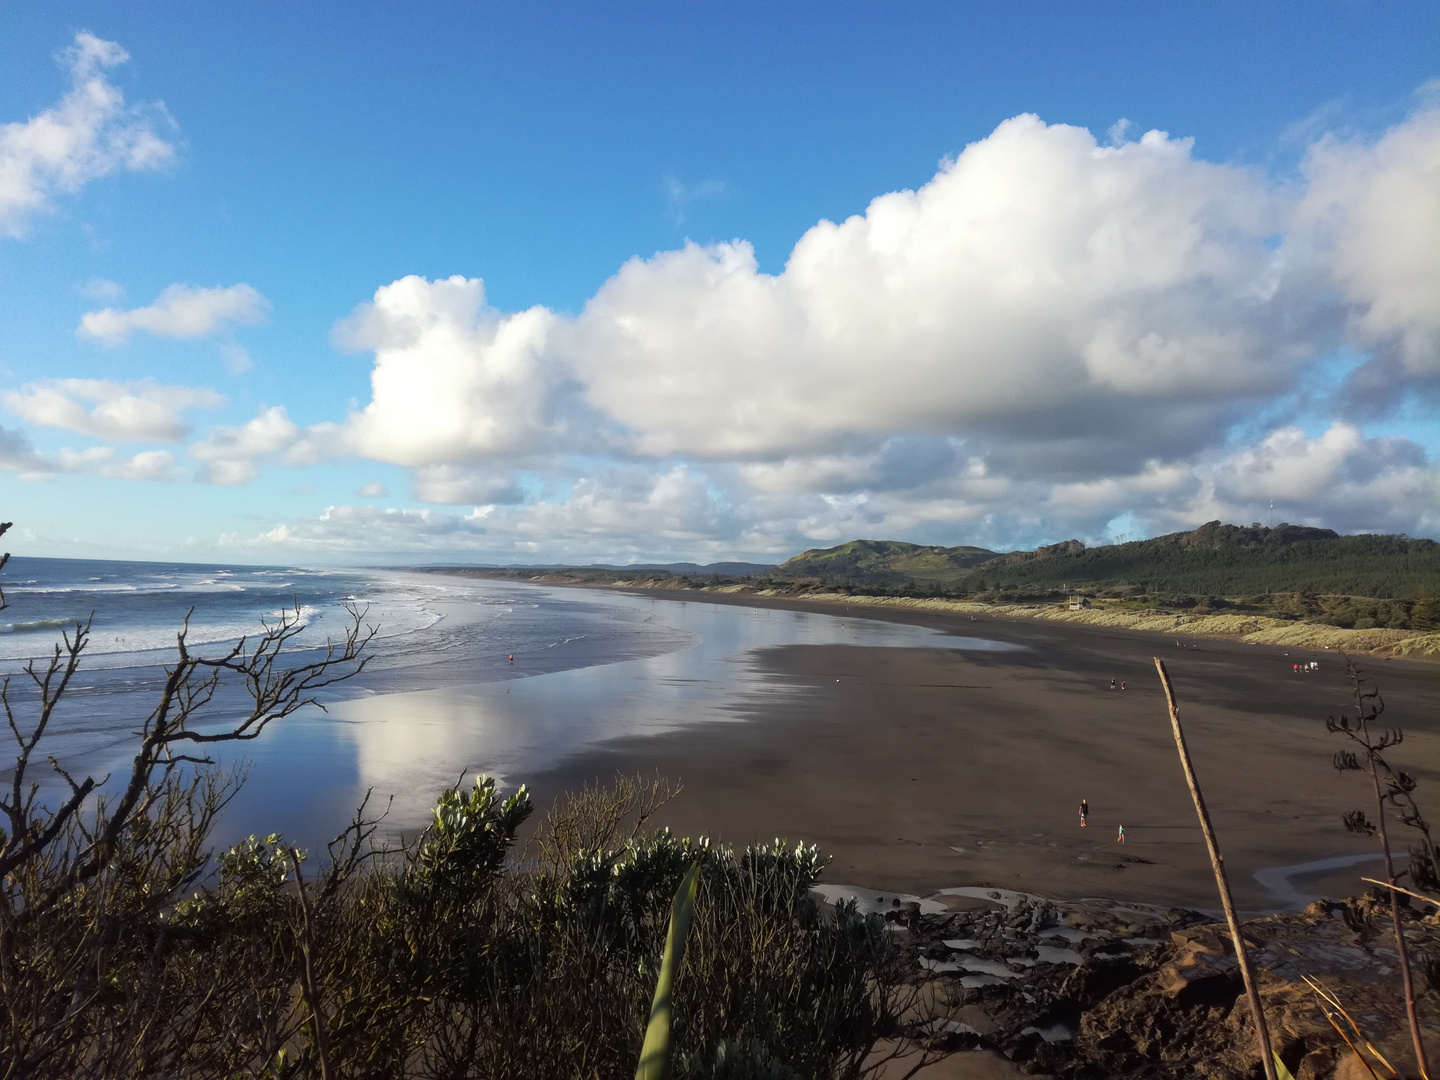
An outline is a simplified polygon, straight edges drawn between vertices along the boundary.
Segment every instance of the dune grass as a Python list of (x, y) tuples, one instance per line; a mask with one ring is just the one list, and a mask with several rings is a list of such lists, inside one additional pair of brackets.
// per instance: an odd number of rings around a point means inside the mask
[(1182, 615), (1123, 611), (1100, 604), (1087, 609), (1072, 610), (1066, 605), (1044, 604), (996, 604), (935, 598), (845, 595), (825, 591), (786, 595), (791, 599), (844, 604), (848, 606), (893, 607), (961, 614), (985, 614), (1010, 618), (1023, 618), (1153, 632), (1174, 638), (1189, 637), (1225, 638), (1258, 644), (1343, 651), (1349, 653), (1406, 657), (1413, 659), (1440, 659), (1440, 632), (1424, 633), (1397, 629), (1351, 629), (1241, 614)]

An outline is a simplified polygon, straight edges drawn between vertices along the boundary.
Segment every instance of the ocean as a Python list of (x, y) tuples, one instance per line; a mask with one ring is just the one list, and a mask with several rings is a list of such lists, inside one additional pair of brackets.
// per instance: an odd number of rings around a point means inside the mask
[[(75, 775), (117, 774), (127, 762), (175, 653), (176, 633), (188, 615), (187, 648), (215, 656), (286, 611), (298, 611), (305, 630), (293, 641), (293, 661), (312, 659), (327, 640), (343, 636), (352, 606), (378, 631), (362, 674), (322, 690), (316, 705), (276, 722), (256, 741), (215, 746), (217, 764), (246, 769), (247, 780), (222, 820), (217, 843), (275, 830), (311, 848), (337, 833), (368, 790), (372, 806), (390, 807), (387, 828), (405, 831), (422, 825), (438, 791), (465, 775), (488, 772), (509, 786), (615, 738), (671, 731), (688, 724), (752, 719), (765, 695), (795, 692), (792, 686), (767, 678), (752, 661), (757, 649), (796, 643), (996, 649), (1010, 645), (862, 618), (670, 600), (640, 595), (398, 571), (148, 563), (13, 557), (0, 578), (9, 607), (0, 612), (0, 672), (11, 678), (10, 695), (22, 727), (36, 716), (37, 698), (23, 673), (27, 664), (43, 664), (62, 634), (89, 619), (92, 629), (82, 668), (52, 722), (45, 749)], [(227, 684), (205, 714), (211, 731), (244, 712), (243, 687)]]

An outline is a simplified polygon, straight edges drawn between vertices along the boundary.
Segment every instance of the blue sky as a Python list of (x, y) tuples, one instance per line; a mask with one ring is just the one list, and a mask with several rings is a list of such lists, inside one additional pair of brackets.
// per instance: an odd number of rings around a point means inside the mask
[(1440, 10), (1431, 4), (1004, 4), (244, 5), (0, 5), (0, 479), (14, 550), (28, 554), (268, 562), (770, 560), (860, 535), (1001, 547), (1185, 528), (1216, 517), (1440, 536), (1440, 90)]

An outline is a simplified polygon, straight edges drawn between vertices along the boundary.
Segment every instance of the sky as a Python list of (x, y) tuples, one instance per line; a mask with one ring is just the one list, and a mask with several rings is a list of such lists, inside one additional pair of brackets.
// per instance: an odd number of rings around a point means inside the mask
[(1430, 2), (904, 3), (63, 3), (12, 0), (0, 6), (0, 506), (17, 555), (257, 563), (766, 561), (860, 537), (1011, 550), (1071, 538), (1112, 544), (1224, 520), (1440, 537), (1440, 7)]

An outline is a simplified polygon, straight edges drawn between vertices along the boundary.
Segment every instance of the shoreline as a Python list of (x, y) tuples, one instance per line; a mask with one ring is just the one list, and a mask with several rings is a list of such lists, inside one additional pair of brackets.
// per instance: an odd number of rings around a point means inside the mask
[[(827, 881), (924, 896), (955, 886), (1005, 887), (1057, 898), (1094, 896), (1207, 910), (1214, 906), (1214, 884), (1178, 766), (1150, 656), (1166, 658), (1177, 687), (1196, 761), (1242, 908), (1255, 914), (1294, 906), (1253, 878), (1300, 864), (1369, 854), (1370, 845), (1346, 834), (1338, 818), (1364, 795), (1333, 772), (1323, 718), (1345, 703), (1334, 654), (1211, 637), (1177, 645), (1150, 632), (1056, 621), (975, 616), (927, 608), (851, 603), (853, 615), (1024, 645), (1024, 649), (991, 653), (943, 649), (788, 645), (757, 650), (743, 659), (794, 693), (747, 695), (732, 710), (745, 723), (707, 722), (672, 732), (611, 740), (525, 780), (542, 800), (618, 773), (659, 773), (685, 786), (657, 820), (684, 835), (708, 835), (737, 846), (780, 837), (816, 843), (833, 858)], [(1406, 729), (1405, 759), (1423, 783), (1440, 783), (1440, 770), (1412, 765), (1440, 759), (1440, 670), (1413, 660), (1379, 658), (1366, 661), (1384, 691), (1392, 719)], [(660, 599), (816, 612), (844, 618), (845, 601), (637, 588), (633, 593)], [(1291, 897), (1356, 894), (1363, 866), (1287, 880)], [(1077, 829), (1074, 807), (1082, 796), (1095, 808), (1089, 829)], [(1293, 675), (1291, 659), (1321, 662), (1316, 675)], [(1125, 693), (1107, 691), (1110, 677), (1126, 679)], [(1127, 827), (1123, 849), (1112, 839), (1119, 823)]]
[(890, 611), (909, 610), (951, 615), (1040, 621), (1151, 633), (1159, 637), (1238, 641), (1249, 644), (1346, 652), (1350, 654), (1440, 663), (1440, 633), (1382, 628), (1353, 629), (1253, 615), (1232, 614), (1186, 615), (1170, 612), (1132, 612), (1114, 609), (1103, 600), (1086, 609), (1072, 610), (1062, 605), (1042, 603), (995, 604), (945, 598), (853, 594), (813, 589), (783, 592), (775, 589), (755, 589), (743, 584), (715, 585), (676, 589), (672, 579), (641, 578), (603, 582), (560, 572), (545, 572), (528, 578), (515, 576), (514, 572), (456, 568), (443, 570), (427, 569), (415, 571), (557, 587), (578, 588), (604, 592), (665, 593), (668, 597), (726, 602), (858, 606)]

